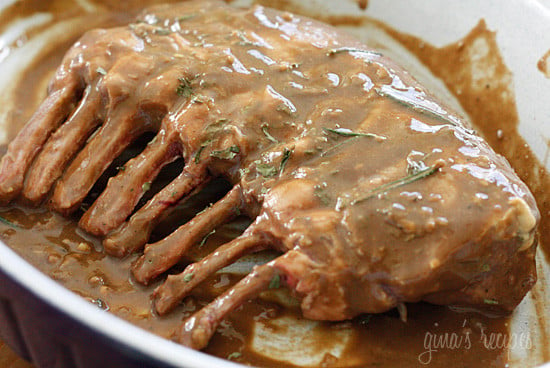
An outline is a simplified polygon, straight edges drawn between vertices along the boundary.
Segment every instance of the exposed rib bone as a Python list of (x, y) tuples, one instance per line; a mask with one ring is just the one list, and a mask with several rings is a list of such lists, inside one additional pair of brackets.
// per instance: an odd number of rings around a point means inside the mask
[(133, 268), (133, 274), (138, 281), (145, 284), (177, 263), (190, 247), (197, 243), (214, 229), (220, 225), (232, 219), (239, 213), (243, 206), (242, 199), (242, 191), (240, 186), (234, 186), (223, 198), (182, 226), (166, 238), (156, 243), (147, 246), (143, 256), (139, 258)]
[(169, 275), (164, 283), (155, 290), (154, 294), (156, 311), (161, 315), (165, 314), (175, 307), (193, 288), (220, 269), (234, 262), (241, 257), (252, 252), (266, 249), (269, 245), (266, 240), (264, 235), (251, 231), (247, 231), (241, 236), (219, 247), (215, 252), (211, 253), (200, 261), (190, 265), (181, 273), (177, 275)]
[(62, 175), (63, 171), (69, 162), (81, 148), (90, 135), (100, 122), (98, 115), (100, 107), (100, 99), (98, 94), (89, 86), (86, 90), (84, 95), (77, 108), (66, 122), (50, 137), (32, 165), (27, 175), (22, 194), (27, 201), (37, 204), (42, 201), (58, 178)]
[(155, 226), (166, 216), (170, 213), (170, 209), (174, 207), (182, 198), (188, 195), (194, 190), (208, 182), (208, 178), (204, 167), (198, 168), (195, 166), (186, 166), (180, 175), (159, 192), (132, 216), (129, 221), (125, 223), (118, 229), (113, 232), (103, 241), (103, 245), (107, 253), (114, 256), (122, 257), (140, 249), (146, 244)]
[(78, 87), (76, 83), (68, 83), (66, 87), (51, 93), (42, 104), (30, 120), (10, 144), (7, 153), (2, 159), (0, 166), (0, 202), (8, 202), (18, 196), (22, 190), (26, 172), (37, 154), (45, 142), (54, 130), (59, 126), (74, 107), (74, 104), (77, 97)]
[(63, 213), (71, 213), (77, 208), (96, 182), (111, 163), (117, 157), (140, 135), (146, 131), (146, 127), (141, 124), (135, 123), (134, 118), (135, 111), (131, 108), (115, 110), (115, 114), (110, 117), (74, 160), (55, 187), (51, 202), (52, 207), (56, 210)]
[(254, 270), (233, 287), (217, 298), (212, 302), (189, 318), (184, 322), (178, 334), (177, 338), (180, 343), (195, 349), (202, 349), (207, 345), (219, 324), (229, 313), (248, 300), (256, 298), (261, 292), (269, 288), (270, 283), (280, 273), (271, 262), (261, 266), (256, 266)]
[(94, 235), (103, 236), (120, 226), (132, 212), (142, 196), (149, 190), (150, 185), (163, 167), (177, 159), (180, 155), (181, 151), (177, 135), (173, 133), (169, 133), (165, 130), (161, 130), (140, 155), (130, 160), (118, 174), (110, 179), (105, 190), (80, 220), (79, 226)]

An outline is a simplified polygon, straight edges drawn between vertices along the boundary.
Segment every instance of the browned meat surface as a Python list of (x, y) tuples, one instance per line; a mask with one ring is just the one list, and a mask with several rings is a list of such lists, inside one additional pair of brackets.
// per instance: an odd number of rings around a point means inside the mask
[[(105, 190), (79, 221), (82, 229), (103, 237), (106, 252), (120, 257), (145, 248), (132, 270), (136, 279), (146, 284), (178, 263), (191, 247), (198, 246), (216, 227), (244, 211), (255, 220), (243, 234), (177, 275), (170, 275), (154, 294), (155, 309), (165, 315), (211, 274), (249, 253), (269, 248), (281, 251), (283, 255), (261, 266), (182, 325), (179, 341), (195, 348), (204, 347), (222, 319), (244, 301), (269, 288), (285, 286), (295, 291), (307, 319), (344, 320), (362, 313), (380, 313), (408, 302), (424, 301), (469, 307), (494, 312), (512, 311), (536, 280), (534, 257), (539, 216), (531, 194), (504, 159), (493, 152), (462, 118), (433, 97), (407, 73), (382, 55), (334, 29), (314, 21), (260, 7), (238, 11), (221, 3), (200, 1), (150, 9), (127, 27), (88, 32), (68, 53), (49, 87), (49, 96), (9, 148), (0, 165), (0, 197), (5, 203), (18, 198), (36, 204), (45, 202), (63, 214), (75, 211), (104, 171), (123, 150), (145, 132), (154, 132), (157, 136), (110, 180)], [(147, 245), (153, 227), (179, 202), (217, 176), (225, 176), (234, 186), (226, 195), (162, 241)], [(136, 212), (136, 206), (164, 166), (182, 156), (186, 164), (181, 174)]]

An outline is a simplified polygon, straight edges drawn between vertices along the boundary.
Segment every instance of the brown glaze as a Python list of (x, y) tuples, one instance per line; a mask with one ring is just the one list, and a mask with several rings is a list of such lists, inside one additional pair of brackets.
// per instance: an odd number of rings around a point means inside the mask
[[(512, 74), (504, 63), (497, 45), (494, 32), (488, 30), (483, 19), (468, 35), (454, 43), (439, 49), (421, 40), (386, 27), (388, 32), (416, 55), (437, 77), (441, 78), (457, 98), (472, 120), (474, 125), (497, 152), (506, 157), (522, 180), (527, 183), (535, 197), (542, 216), (539, 230), (541, 247), (549, 258), (550, 251), (550, 176), (523, 139), (517, 131), (518, 117), (512, 83)], [(489, 48), (483, 59), (473, 62), (471, 56), (475, 42), (483, 41)], [(486, 76), (482, 79), (474, 81), (471, 70), (475, 67), (484, 70), (490, 65), (494, 69), (494, 74)]]
[[(416, 357), (415, 349), (422, 345), (423, 333), (419, 333), (419, 330), (423, 332), (429, 330), (434, 323), (443, 323), (440, 321), (447, 321), (448, 323), (445, 328), (440, 330), (446, 332), (451, 329), (458, 331), (464, 315), (451, 312), (444, 308), (424, 306), (423, 308), (431, 310), (434, 318), (428, 318), (429, 313), (419, 313), (419, 319), (414, 318), (414, 326), (410, 328), (406, 325), (404, 325), (394, 316), (382, 316), (374, 317), (369, 322), (369, 326), (377, 326), (367, 330), (358, 323), (352, 327), (359, 330), (361, 337), (356, 343), (355, 348), (370, 352), (365, 354), (365, 362), (361, 363), (361, 366), (375, 366), (382, 362), (390, 365), (401, 366), (400, 362), (407, 361), (413, 362)], [(66, 264), (76, 271), (82, 267), (88, 268), (91, 263), (86, 260), (90, 259), (93, 260), (95, 256), (91, 256), (77, 257), (78, 252), (78, 245), (82, 239), (88, 242), (96, 244), (91, 238), (79, 236), (72, 222), (63, 223), (65, 220), (48, 213), (30, 216), (33, 221), (41, 222), (36, 220), (42, 216), (45, 218), (42, 222), (52, 222), (51, 226), (58, 229), (62, 227), (74, 230), (67, 230), (68, 237), (73, 239), (72, 248), (76, 245), (77, 250), (64, 250), (69, 254), (75, 253), (74, 258), (82, 260), (78, 262), (69, 261), (74, 257), (64, 255), (62, 256), (68, 260)], [(222, 356), (226, 356), (230, 353), (238, 349), (243, 349), (239, 342), (237, 345), (234, 340), (228, 343), (222, 336), (216, 335), (213, 345), (209, 348), (209, 352)], [(504, 358), (502, 352), (496, 351), (488, 353), (486, 349), (481, 348), (476, 351), (474, 350), (469, 351), (476, 354), (466, 355), (467, 360), (469, 355), (472, 364), (489, 361), (496, 362), (497, 366), (502, 363)], [(248, 312), (249, 309), (253, 313), (260, 314), (266, 311), (270, 313), (281, 313), (281, 311), (277, 312), (277, 307), (273, 305), (260, 304), (251, 303), (245, 307)], [(489, 326), (490, 331), (506, 331), (502, 321), (496, 320), (488, 320), (482, 317), (466, 315), (468, 319), (480, 319)], [(280, 366), (275, 363), (271, 363), (264, 361), (260, 358), (247, 354), (245, 348), (243, 355), (239, 360), (247, 361), (253, 364), (258, 364)], [(83, 295), (96, 296), (91, 299), (97, 299), (103, 296), (103, 294), (87, 290), (88, 286), (84, 287), (77, 285), (69, 285), (70, 288), (77, 291), (80, 290)], [(443, 358), (438, 357), (435, 361), (442, 366), (447, 366), (457, 357), (454, 352), (449, 353)], [(20, 243), (24, 244), (28, 239), (29, 234), (35, 233), (36, 227), (31, 232), (17, 231), (15, 235), (9, 235), (10, 238), (15, 239), (21, 234)], [(237, 330), (242, 334), (247, 329), (248, 322), (235, 316), (234, 326), (238, 326)], [(128, 269), (128, 265), (124, 266), (116, 263), (117, 261), (108, 261), (109, 258), (100, 257), (102, 262), (115, 262), (112, 272), (124, 271)], [(154, 329), (160, 334), (166, 336), (166, 332), (162, 332), (162, 328), (155, 325), (158, 322), (147, 322), (141, 324), (146, 328)], [(49, 238), (37, 240), (35, 244), (54, 244), (59, 241), (52, 241), (50, 236)], [(117, 277), (113, 276), (113, 280), (122, 280), (121, 283), (127, 282), (127, 274), (121, 272)], [(33, 262), (44, 265), (45, 254), (42, 254)], [(28, 87), (32, 89), (34, 78), (39, 78), (36, 76), (27, 78)], [(139, 319), (134, 317), (140, 313), (137, 313), (127, 318), (140, 325)], [(12, 215), (11, 213), (2, 213), (7, 217), (17, 222), (17, 216)], [(394, 349), (387, 349), (391, 342), (400, 341)], [(54, 269), (46, 264), (46, 272), (55, 274)], [(46, 64), (45, 69), (52, 68), (58, 61), (51, 61), (51, 64)], [(111, 310), (118, 314), (125, 314), (113, 306)], [(148, 291), (142, 291), (142, 295), (135, 297), (144, 299)], [(140, 291), (140, 287), (129, 283), (129, 288), (136, 288)], [(221, 243), (224, 239), (214, 240), (213, 238), (212, 243)], [(402, 335), (412, 335), (412, 338), (402, 339)], [(17, 249), (17, 240), (11, 240), (11, 241)], [(380, 338), (381, 334), (383, 337), (384, 344), (380, 344)], [(117, 306), (117, 301), (107, 303)], [(480, 108), (476, 103), (472, 110)], [(107, 288), (103, 288), (103, 292), (108, 295)], [(21, 95), (21, 104), (23, 105), (25, 101)], [(416, 322), (425, 318), (428, 319), (424, 322)], [(378, 346), (378, 350), (369, 348), (369, 347)], [(55, 259), (52, 258), (52, 263), (57, 266)], [(373, 359), (373, 355), (377, 355), (381, 358)], [(412, 310), (411, 317), (414, 317), (416, 313)], [(117, 299), (117, 297), (108, 296), (107, 298)], [(431, 50), (435, 55), (438, 50)], [(64, 247), (63, 245), (57, 244), (57, 247)], [(154, 323), (155, 326), (149, 325), (147, 323)], [(403, 350), (407, 351), (402, 354), (399, 353)], [(86, 253), (83, 245), (84, 250), (79, 253)], [(125, 298), (119, 295), (120, 300)], [(33, 227), (29, 223), (27, 227)], [(90, 252), (90, 254), (96, 254), (96, 252)], [(481, 355), (484, 359), (478, 359)], [(58, 239), (63, 238), (58, 235)], [(510, 138), (511, 141), (516, 138)], [(481, 367), (486, 364), (480, 364)], [(59, 59), (59, 55), (55, 55)], [(8, 229), (8, 233), (12, 233)], [(26, 212), (31, 210), (24, 210)], [(226, 237), (225, 240), (230, 239)]]

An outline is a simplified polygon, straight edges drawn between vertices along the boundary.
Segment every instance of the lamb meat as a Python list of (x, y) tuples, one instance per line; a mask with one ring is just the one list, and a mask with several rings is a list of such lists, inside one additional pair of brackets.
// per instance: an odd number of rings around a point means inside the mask
[[(345, 320), (363, 313), (380, 313), (407, 303), (422, 301), (467, 307), (492, 312), (511, 312), (537, 280), (534, 259), (539, 215), (532, 195), (503, 157), (497, 155), (461, 116), (436, 99), (410, 75), (385, 56), (336, 29), (310, 19), (261, 7), (240, 10), (219, 2), (194, 1), (148, 9), (129, 26), (88, 32), (69, 50), (50, 85), (47, 99), (12, 143), (0, 164), (0, 198), (4, 203), (18, 198), (32, 204), (46, 203), (60, 213), (73, 213), (111, 162), (144, 132), (154, 132), (157, 136), (110, 180), (105, 190), (80, 219), (80, 227), (103, 238), (106, 252), (119, 258), (133, 252), (144, 252), (132, 268), (135, 278), (144, 285), (164, 274), (219, 225), (244, 212), (254, 220), (243, 234), (176, 275), (170, 275), (154, 293), (154, 306), (160, 315), (167, 313), (210, 275), (249, 253), (272, 248), (282, 253), (277, 259), (257, 267), (227, 292), (186, 320), (177, 333), (181, 343), (199, 349), (205, 347), (222, 319), (243, 302), (270, 288), (288, 286), (300, 300), (304, 317), (320, 320)], [(199, 190), (211, 179), (222, 175), (234, 185), (227, 195), (161, 241), (146, 245), (155, 226), (178, 202)], [(186, 164), (180, 174), (136, 212), (136, 206), (164, 166), (182, 156)]]

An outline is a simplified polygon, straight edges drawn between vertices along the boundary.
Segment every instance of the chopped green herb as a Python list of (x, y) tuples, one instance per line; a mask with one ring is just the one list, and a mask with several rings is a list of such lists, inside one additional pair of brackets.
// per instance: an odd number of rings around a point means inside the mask
[(244, 46), (249, 46), (254, 45), (254, 43), (247, 39), (245, 33), (242, 31), (240, 30), (236, 32), (237, 37), (241, 39), (241, 40), (239, 43), (239, 45)]
[(363, 53), (368, 54), (374, 56), (382, 56), (382, 54), (378, 52), (353, 48), (341, 48), (339, 49), (332, 49), (327, 52), (327, 56), (331, 56), (342, 53), (348, 53), (352, 52)]
[(484, 299), (484, 303), (490, 305), (497, 305), (500, 303), (496, 300), (492, 299)]
[(210, 124), (208, 124), (204, 131), (209, 139), (212, 140), (216, 134), (217, 134), (224, 129), (227, 124), (231, 122), (232, 121), (226, 118), (221, 118)]
[(192, 19), (192, 18), (196, 17), (196, 14), (186, 14), (188, 15), (181, 16), (175, 19), (179, 22), (180, 22)]
[(241, 168), (240, 170), (239, 168), (239, 173), (241, 177), (243, 177), (247, 175), (250, 171), (250, 169), (248, 168)]
[(232, 352), (232, 353), (228, 355), (227, 359), (230, 360), (237, 359), (241, 357), (242, 355), (242, 353), (238, 352)]
[(360, 199), (354, 200), (351, 204), (353, 205), (367, 200), (379, 194), (411, 183), (429, 176), (439, 171), (440, 165), (433, 165), (429, 167), (416, 173), (394, 181), (382, 185), (368, 192), (368, 195)]
[(0, 217), (0, 222), (13, 228), (18, 228), (20, 227), (16, 225), (10, 221), (1, 216)]
[(413, 175), (427, 168), (427, 165), (422, 161), (415, 161), (410, 158), (411, 157), (407, 157), (407, 172), (409, 175)]
[(280, 276), (279, 274), (275, 274), (271, 280), (269, 284), (269, 289), (278, 289), (280, 286)]
[(153, 30), (153, 33), (159, 35), (170, 35), (168, 34), (173, 33), (167, 28), (158, 28)]
[(102, 75), (106, 75), (107, 73), (107, 72), (104, 68), (100, 66), (100, 68), (99, 66), (96, 70), (96, 72)]
[(281, 173), (283, 172), (286, 165), (291, 156), (293, 151), (287, 148), (284, 148), (283, 155), (280, 166), (279, 172)]
[(216, 231), (215, 229), (213, 230), (205, 236), (204, 236), (199, 245), (199, 248), (203, 247), (206, 242), (210, 236), (214, 234)]
[(206, 100), (208, 98), (203, 95), (196, 95), (192, 97), (191, 103), (204, 104)]
[(96, 305), (98, 307), (103, 310), (108, 310), (109, 308), (107, 304), (102, 299), (98, 298), (93, 300), (92, 299), (92, 303)]
[(352, 130), (344, 128), (337, 128), (333, 129), (329, 128), (323, 128), (324, 131), (346, 137), (369, 137), (376, 138), (384, 140), (387, 138), (382, 136), (376, 134), (370, 133), (353, 132)]
[(120, 171), (124, 172), (126, 169), (126, 167), (124, 166), (119, 166), (116, 168), (119, 172)]
[(236, 145), (234, 145), (224, 150), (220, 150), (212, 151), (209, 156), (213, 157), (226, 160), (230, 160), (234, 158), (240, 151), (239, 147)]
[(279, 141), (270, 134), (267, 129), (268, 129), (268, 125), (267, 124), (262, 126), (262, 130), (264, 134), (267, 138), (270, 141), (274, 143), (279, 143)]
[(192, 83), (195, 78), (191, 79), (184, 77), (180, 77), (179, 79), (178, 77), (179, 84), (176, 90), (176, 93), (181, 96), (189, 98), (193, 95), (193, 90)]
[(288, 115), (292, 115), (295, 112), (291, 107), (284, 103), (282, 103), (278, 105), (276, 109), (278, 112), (282, 112), (288, 114)]
[(271, 165), (264, 163), (257, 163), (256, 168), (257, 172), (259, 172), (262, 176), (267, 178), (275, 176), (277, 173), (277, 169)]
[(186, 282), (190, 282), (193, 278), (194, 277), (194, 273), (189, 273), (183, 276), (183, 280)]
[(314, 195), (319, 198), (319, 199), (323, 205), (328, 206), (330, 203), (330, 196), (324, 191), (326, 187), (326, 186), (319, 185), (315, 185), (314, 190)]
[(204, 213), (212, 207), (213, 203), (210, 203), (209, 205), (204, 208), (204, 209), (197, 213), (196, 213), (195, 217), (200, 215)]
[(195, 163), (199, 163), (200, 161), (200, 156), (202, 152), (206, 146), (205, 144), (202, 144), (195, 154), (194, 157), (194, 161)]
[(491, 266), (488, 264), (483, 264), (480, 269), (481, 269), (482, 272), (489, 272), (491, 270)]
[(150, 190), (151, 188), (151, 183), (149, 182), (147, 182), (142, 185), (142, 189), (144, 193)]

